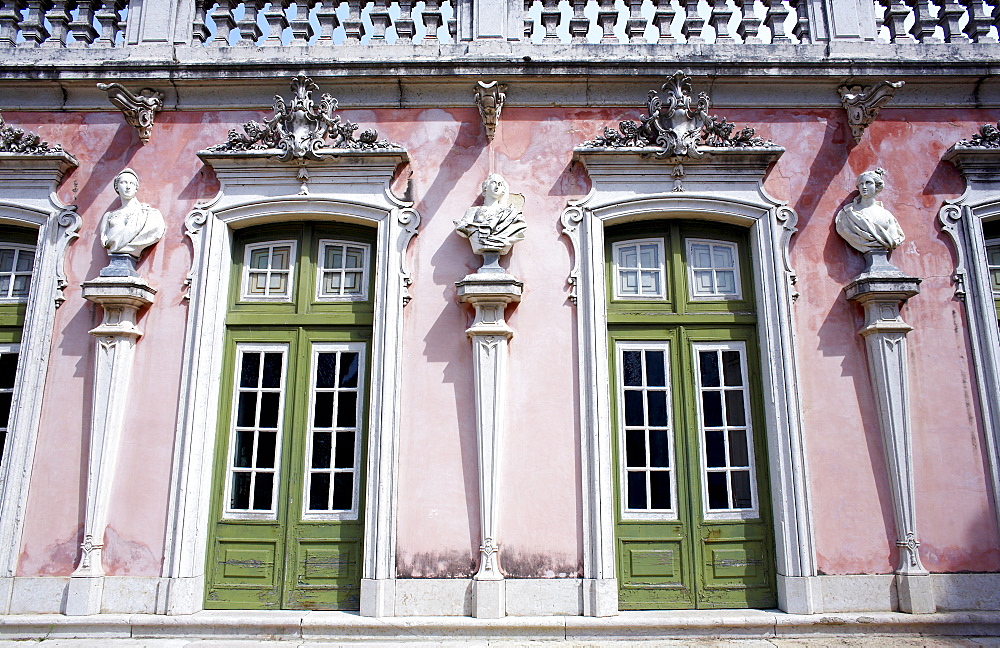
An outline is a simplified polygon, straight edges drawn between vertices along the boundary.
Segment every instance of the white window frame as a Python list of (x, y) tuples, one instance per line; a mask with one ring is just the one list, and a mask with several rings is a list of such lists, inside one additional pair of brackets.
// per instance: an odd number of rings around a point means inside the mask
[[(722, 301), (739, 300), (743, 298), (740, 267), (739, 248), (737, 243), (728, 241), (702, 238), (685, 238), (685, 248), (689, 299), (693, 301)], [(710, 248), (719, 247), (729, 248), (732, 252), (734, 263), (733, 268), (736, 293), (721, 293), (717, 291), (710, 294), (696, 294), (696, 285), (695, 274), (696, 270), (703, 271), (708, 270), (713, 272), (713, 285), (717, 287), (718, 283), (716, 279), (719, 270), (714, 265), (709, 268), (694, 268), (692, 246), (696, 244), (708, 244)], [(711, 255), (714, 259), (714, 249)], [(730, 268), (723, 268), (724, 271)]]
[[(240, 302), (292, 302), (295, 294), (295, 277), (297, 254), (297, 241), (293, 239), (286, 240), (272, 240), (255, 243), (249, 243), (245, 245), (241, 277), (241, 285)], [(281, 295), (254, 295), (249, 293), (249, 285), (251, 270), (250, 263), (252, 252), (263, 249), (269, 249), (269, 266), (266, 271), (269, 279), (271, 271), (270, 262), (275, 248), (281, 246), (290, 246), (289, 269), (278, 271), (287, 274), (287, 294)], [(269, 286), (266, 290), (270, 290)]]
[[(619, 483), (620, 512), (623, 520), (656, 521), (678, 521), (676, 442), (676, 433), (673, 412), (673, 386), (671, 382), (670, 340), (661, 341), (616, 341), (616, 386), (615, 395), (617, 402), (618, 423)], [(669, 443), (668, 453), (670, 468), (671, 508), (639, 510), (627, 508), (627, 501), (626, 436), (624, 406), (624, 352), (629, 351), (646, 351), (648, 350), (664, 352), (665, 389), (667, 394), (668, 435)], [(647, 442), (647, 470), (649, 461), (649, 450)], [(645, 383), (645, 371), (643, 377)]]
[[(288, 395), (287, 385), (289, 366), (289, 345), (285, 343), (245, 343), (239, 342), (236, 346), (236, 354), (230, 422), (224, 497), (223, 520), (277, 520), (279, 485), (281, 477), (282, 448), (285, 423), (285, 406)], [(272, 486), (271, 509), (266, 511), (249, 511), (231, 508), (235, 453), (237, 436), (236, 432), (243, 356), (247, 353), (280, 353), (282, 357), (282, 372), (279, 390), (281, 395), (279, 400), (278, 423), (275, 445), (275, 463)]]
[[(308, 423), (306, 427), (307, 440), (303, 460), (302, 520), (357, 520), (360, 497), (360, 478), (362, 473), (361, 454), (365, 423), (363, 416), (366, 393), (365, 380), (366, 345), (362, 342), (313, 342), (312, 347), (312, 357), (310, 365)], [(349, 510), (332, 512), (317, 512), (308, 510), (308, 500), (312, 474), (311, 461), (314, 435), (313, 429), (316, 399), (316, 373), (319, 355), (327, 352), (355, 352), (359, 354), (358, 380), (356, 407), (356, 428), (355, 433), (352, 505)], [(337, 436), (336, 424), (332, 435)], [(331, 461), (331, 478), (333, 473)]]
[[(29, 278), (28, 292), (23, 297), (11, 296), (0, 296), (0, 304), (7, 303), (27, 303), (31, 287), (31, 283), (34, 278), (34, 258), (37, 254), (35, 246), (13, 243), (4, 242), (0, 244), (0, 253), (4, 250), (12, 249), (20, 253), (26, 251), (31, 252), (33, 256), (32, 263), (32, 269), (25, 273), (16, 271), (16, 256), (14, 265), (9, 275), (11, 278), (10, 288), (8, 292), (13, 288), (14, 279), (19, 275), (27, 274)], [(8, 273), (0, 272), (0, 277), (7, 275)]]
[[(747, 363), (746, 345), (743, 341), (692, 342), (692, 364), (694, 368), (695, 390), (694, 398), (697, 406), (697, 445), (699, 449), (699, 480), (701, 484), (703, 517), (706, 521), (759, 519), (760, 512), (756, 470), (756, 454), (750, 397), (750, 387)], [(700, 351), (735, 351), (739, 352), (745, 420), (746, 433), (748, 444), (748, 455), (752, 506), (748, 508), (722, 510), (709, 508), (708, 480), (707, 476), (708, 472), (722, 472), (710, 469), (707, 465), (707, 452), (705, 446), (704, 413), (701, 395), (703, 387), (698, 355)], [(725, 436), (727, 468), (725, 472), (729, 481), (729, 495), (732, 500), (732, 483), (729, 477), (729, 443), (727, 430)], [(723, 380), (723, 369), (720, 363), (720, 385)], [(724, 412), (726, 406), (724, 397), (721, 404)]]
[[(616, 242), (612, 244), (612, 270), (613, 292), (615, 300), (640, 301), (662, 301), (666, 299), (666, 286), (667, 282), (665, 258), (665, 246), (663, 238), (644, 238)], [(619, 265), (619, 253), (622, 248), (635, 246), (637, 250), (637, 259), (639, 258), (638, 249), (641, 245), (656, 245), (658, 264), (657, 271), (659, 275), (660, 291), (655, 294), (645, 294), (629, 295), (620, 293), (622, 269)], [(641, 292), (643, 268), (638, 267), (633, 270), (639, 273), (638, 280), (638, 288)]]
[[(369, 297), (368, 290), (370, 279), (370, 245), (354, 241), (333, 239), (320, 239), (318, 245), (316, 283), (316, 302), (342, 302), (367, 301)], [(347, 247), (361, 248), (363, 254), (361, 270), (361, 292), (354, 294), (331, 295), (323, 293), (324, 279), (324, 272), (340, 272), (343, 279), (344, 269), (332, 269), (324, 267), (325, 257), (325, 248), (332, 245), (340, 245), (345, 246), (345, 254)], [(340, 287), (343, 291), (343, 280)]]

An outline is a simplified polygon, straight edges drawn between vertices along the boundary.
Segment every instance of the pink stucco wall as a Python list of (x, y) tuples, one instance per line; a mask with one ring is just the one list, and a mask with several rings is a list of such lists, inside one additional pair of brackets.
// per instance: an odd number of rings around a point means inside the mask
[[(558, 218), (568, 199), (585, 196), (589, 184), (580, 166), (571, 164), (572, 148), (627, 115), (619, 110), (506, 107), (496, 139), (488, 147), (475, 108), (456, 109), (344, 111), (343, 115), (406, 147), (412, 163), (404, 170), (423, 223), (409, 251), (413, 299), (405, 309), (399, 481), (398, 572), (411, 577), (466, 577), (473, 571), (479, 525), (471, 350), (464, 333), (472, 313), (456, 301), (454, 283), (479, 265), (468, 244), (453, 233), (452, 222), (477, 200), (480, 182), (491, 170), (504, 174), (514, 192), (524, 194), (528, 235), (504, 262), (525, 284), (524, 300), (506, 313), (516, 333), (511, 343), (509, 404), (500, 518), (504, 570), (518, 577), (580, 576), (582, 547), (575, 313), (565, 281), (573, 260)], [(801, 295), (795, 306), (803, 410), (819, 566), (824, 573), (890, 572), (896, 563), (888, 484), (859, 326), (861, 309), (845, 301), (841, 288), (861, 269), (861, 259), (834, 234), (833, 216), (851, 195), (857, 173), (875, 165), (891, 173), (882, 199), (898, 218), (908, 239), (892, 258), (901, 268), (925, 280), (903, 313), (914, 329), (909, 338), (919, 528), (925, 565), (933, 571), (1000, 571), (1000, 539), (991, 507), (961, 303), (952, 298), (953, 251), (934, 220), (942, 201), (962, 193), (961, 175), (939, 159), (946, 147), (1000, 116), (986, 111), (909, 111), (886, 109), (860, 145), (854, 147), (841, 110), (726, 110), (729, 120), (751, 126), (788, 149), (766, 179), (767, 192), (795, 208), (801, 220), (791, 250)], [(194, 152), (225, 139), (226, 131), (260, 115), (242, 112), (211, 113), (165, 112), (157, 116), (151, 143), (143, 147), (118, 113), (46, 115), (10, 112), (4, 119), (62, 145), (81, 161), (58, 192), (64, 201), (77, 204), (85, 225), (67, 257), (67, 301), (59, 310), (18, 573), (67, 575), (74, 567), (81, 533), (93, 344), (86, 332), (99, 321), (94, 308), (80, 297), (79, 283), (96, 275), (106, 259), (94, 232), (102, 214), (117, 203), (110, 181), (125, 165), (136, 169), (142, 181), (139, 197), (164, 212), (167, 235), (139, 267), (158, 291), (156, 303), (143, 315), (135, 369), (107, 540), (106, 561), (114, 574), (157, 575), (161, 565), (185, 318), (182, 284), (191, 259), (182, 221), (196, 200), (213, 196), (217, 186)]]

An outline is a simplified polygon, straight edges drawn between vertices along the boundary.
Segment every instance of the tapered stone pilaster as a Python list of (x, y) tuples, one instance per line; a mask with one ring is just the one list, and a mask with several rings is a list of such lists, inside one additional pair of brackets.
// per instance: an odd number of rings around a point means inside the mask
[(876, 399), (883, 445), (890, 481), (899, 557), (896, 573), (896, 582), (900, 611), (912, 613), (933, 613), (936, 609), (931, 577), (921, 563), (916, 522), (916, 510), (909, 407), (906, 335), (912, 328), (901, 319), (900, 306), (919, 292), (919, 279), (907, 276), (884, 261), (885, 252), (870, 252), (865, 255), (883, 258), (867, 259), (869, 267), (874, 269), (860, 275), (846, 287), (847, 298), (863, 305), (865, 313), (865, 324), (859, 332), (865, 339), (871, 382)]
[(508, 342), (514, 333), (504, 320), (504, 310), (508, 304), (520, 300), (523, 284), (506, 273), (481, 273), (470, 275), (457, 283), (459, 300), (474, 305), (476, 314), (474, 323), (466, 332), (472, 343), (475, 381), (481, 529), (480, 564), (476, 574), (473, 595), (475, 614), (478, 618), (499, 618), (505, 616), (505, 585), (499, 562), (498, 519), (501, 450), (504, 427), (508, 353)]
[(142, 278), (133, 276), (103, 276), (83, 284), (83, 298), (102, 306), (104, 314), (101, 324), (89, 332), (96, 337), (96, 362), (87, 481), (84, 535), (78, 566), (71, 576), (65, 609), (67, 616), (100, 613), (105, 571), (102, 562), (103, 546), (133, 363), (135, 345), (142, 332), (136, 325), (137, 311), (153, 302), (155, 292)]

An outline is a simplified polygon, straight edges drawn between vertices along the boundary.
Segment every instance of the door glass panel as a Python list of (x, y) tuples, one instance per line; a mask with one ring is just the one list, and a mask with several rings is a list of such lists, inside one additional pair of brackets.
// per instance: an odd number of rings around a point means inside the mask
[(18, 347), (5, 347), (10, 350), (0, 351), (0, 457), (2, 457), (8, 432), (18, 358)]

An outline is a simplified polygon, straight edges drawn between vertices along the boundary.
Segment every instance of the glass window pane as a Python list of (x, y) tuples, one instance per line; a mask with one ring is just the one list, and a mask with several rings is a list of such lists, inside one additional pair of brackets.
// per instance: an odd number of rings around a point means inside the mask
[(747, 471), (734, 471), (732, 474), (733, 504), (734, 508), (744, 509), (753, 507), (750, 482), (750, 473)]
[(286, 270), (290, 268), (290, 264), (291, 248), (288, 246), (277, 246), (273, 248), (273, 252), (271, 258), (271, 269), (278, 270)]
[(18, 357), (18, 353), (8, 353), (0, 353), (0, 388), (5, 389), (10, 389), (14, 387)]
[(708, 269), (704, 271), (695, 271), (695, 280), (694, 293), (697, 295), (715, 294), (714, 277), (714, 273)]
[(17, 297), (23, 297), (27, 296), (30, 288), (30, 275), (19, 275), (14, 277), (12, 296)]
[[(642, 386), (642, 366), (641, 351), (624, 351), (622, 355), (623, 361), (623, 369), (624, 385), (629, 386)], [(655, 352), (647, 352), (647, 362), (654, 353)]]
[(707, 391), (702, 393), (703, 421), (703, 426), (708, 427), (717, 427), (723, 425), (722, 406), (721, 393)]
[(357, 423), (357, 392), (340, 392), (339, 395), (337, 409), (337, 427), (356, 427)]
[(712, 263), (711, 248), (708, 244), (698, 243), (694, 243), (690, 244), (691, 258), (690, 262), (694, 268), (712, 268)]
[(241, 387), (250, 388), (258, 386), (261, 354), (257, 353), (244, 353), (242, 357), (240, 384)]
[(328, 269), (341, 269), (343, 266), (343, 250), (341, 246), (335, 245), (326, 245), (325, 263), (324, 267)]
[(742, 430), (729, 431), (729, 441), (730, 465), (736, 467), (749, 467), (749, 455), (747, 441), (747, 433)]
[(735, 275), (733, 271), (725, 270), (727, 271), (720, 271), (716, 273), (716, 292), (720, 294), (736, 294)]
[(341, 294), (341, 275), (338, 271), (333, 273), (324, 273), (324, 293), (328, 295), (337, 295)]
[(19, 252), (15, 268), (17, 272), (29, 272), (33, 269), (34, 256), (34, 252), (31, 251), (19, 250)]
[(705, 431), (705, 451), (707, 467), (711, 468), (718, 467), (726, 467), (726, 459), (724, 431)]
[(263, 248), (259, 249), (255, 249), (250, 251), (250, 269), (267, 269), (270, 252), (268, 248)]
[(329, 428), (333, 426), (334, 396), (334, 392), (317, 392), (315, 395), (315, 406), (313, 427), (317, 428)]
[(356, 294), (361, 292), (361, 275), (357, 272), (345, 272), (344, 277), (344, 282), (343, 291), (348, 294)]
[(286, 290), (287, 280), (287, 273), (275, 272), (270, 275), (268, 286), (268, 290), (269, 294), (276, 295), (284, 294), (288, 291)]
[(731, 390), (725, 392), (726, 410), (726, 424), (732, 426), (742, 426), (746, 424), (744, 406), (744, 395), (742, 391)]
[(638, 272), (634, 271), (622, 271), (620, 274), (620, 294), (625, 295), (634, 295), (638, 294)]
[(741, 386), (743, 383), (739, 351), (722, 351), (722, 357), (723, 369), (726, 386)]
[(336, 377), (336, 369), (337, 353), (319, 353), (317, 357), (316, 380), (316, 388), (332, 388), (337, 386)]
[(659, 268), (658, 249), (658, 245), (646, 244), (640, 246), (640, 262), (642, 268)]
[(266, 392), (261, 394), (260, 417), (259, 427), (264, 428), (278, 428), (280, 394), (276, 392)]
[(645, 295), (656, 295), (660, 293), (660, 275), (658, 271), (654, 272), (646, 271), (641, 272), (641, 292)]
[(627, 508), (634, 510), (643, 510), (647, 508), (646, 479), (646, 472), (627, 472)]
[(619, 249), (619, 266), (626, 268), (634, 268), (638, 267), (638, 263), (637, 250), (636, 246), (625, 246), (620, 248)]
[(991, 281), (992, 291), (995, 293), (1000, 293), (1000, 268), (991, 270)]
[(274, 432), (258, 432), (258, 442), (256, 468), (270, 469), (275, 467), (276, 444), (277, 434)]
[(652, 391), (647, 392), (648, 412), (648, 426), (666, 427), (668, 424), (667, 393), (664, 391)]
[(643, 403), (643, 396), (641, 391), (628, 390), (624, 392), (625, 412), (625, 422), (626, 426), (644, 426)]
[(281, 381), (283, 358), (281, 353), (266, 353), (264, 356), (264, 366), (262, 387), (267, 388), (279, 388)]
[(670, 455), (670, 430), (649, 430), (650, 450), (650, 467), (665, 468), (670, 468), (670, 463), (669, 459)]
[(12, 249), (0, 249), (0, 272), (9, 273), (13, 271), (16, 251)]
[(702, 387), (716, 387), (720, 386), (719, 363), (717, 352), (713, 351), (699, 351), (700, 378)]
[(356, 436), (354, 432), (337, 432), (336, 456), (334, 466), (337, 468), (354, 468), (354, 458), (355, 452), (354, 445)]
[(646, 467), (646, 447), (645, 432), (641, 430), (630, 430), (625, 432), (626, 446), (626, 461), (625, 465), (628, 467)]
[(359, 248), (348, 248), (345, 257), (345, 268), (363, 268), (363, 250)]
[(330, 473), (312, 473), (310, 477), (310, 483), (309, 502), (308, 509), (314, 511), (323, 511), (327, 510), (329, 498), (330, 482)]
[(727, 477), (726, 472), (711, 472), (707, 474), (707, 481), (709, 501), (709, 509), (715, 510), (724, 509), (729, 509), (729, 505)]
[(713, 264), (715, 268), (730, 268), (734, 267), (733, 249), (727, 246), (713, 246)]
[(349, 510), (352, 508), (353, 496), (353, 479), (354, 477), (352, 472), (339, 472), (334, 474), (334, 486), (333, 499), (331, 509), (336, 510)]
[[(5, 428), (9, 427), (9, 420), (12, 403), (12, 392), (7, 392), (3, 393), (0, 393), (0, 427)], [(0, 448), (0, 457), (2, 457), (2, 448)]]
[(317, 432), (313, 434), (313, 449), (310, 467), (314, 469), (327, 469), (331, 467), (332, 444), (332, 434), (329, 432)]
[(250, 295), (265, 295), (267, 291), (266, 287), (267, 277), (266, 273), (251, 272), (248, 279), (248, 286), (247, 293)]
[(244, 392), (239, 395), (238, 403), (237, 424), (238, 427), (255, 427), (256, 423), (256, 417), (257, 395), (255, 392)]
[(233, 510), (245, 510), (249, 509), (250, 505), (251, 473), (233, 473), (233, 482), (229, 508)]
[(254, 437), (255, 433), (251, 431), (236, 431), (236, 443), (234, 451), (234, 467), (248, 468), (251, 467)]
[(273, 473), (267, 473), (257, 472), (255, 476), (253, 499), (253, 510), (270, 510), (272, 505), (272, 499)]
[(650, 474), (650, 509), (671, 509), (670, 473), (668, 471), (652, 471)]
[(355, 352), (343, 352), (341, 355), (341, 362), (339, 382), (339, 387), (346, 388), (352, 388), (357, 387), (358, 373), (360, 354)]
[[(646, 372), (646, 384), (651, 387), (663, 387), (666, 385), (665, 376), (665, 352), (657, 350), (645, 350)], [(637, 354), (639, 352), (631, 352)], [(631, 383), (626, 382), (627, 385)]]

